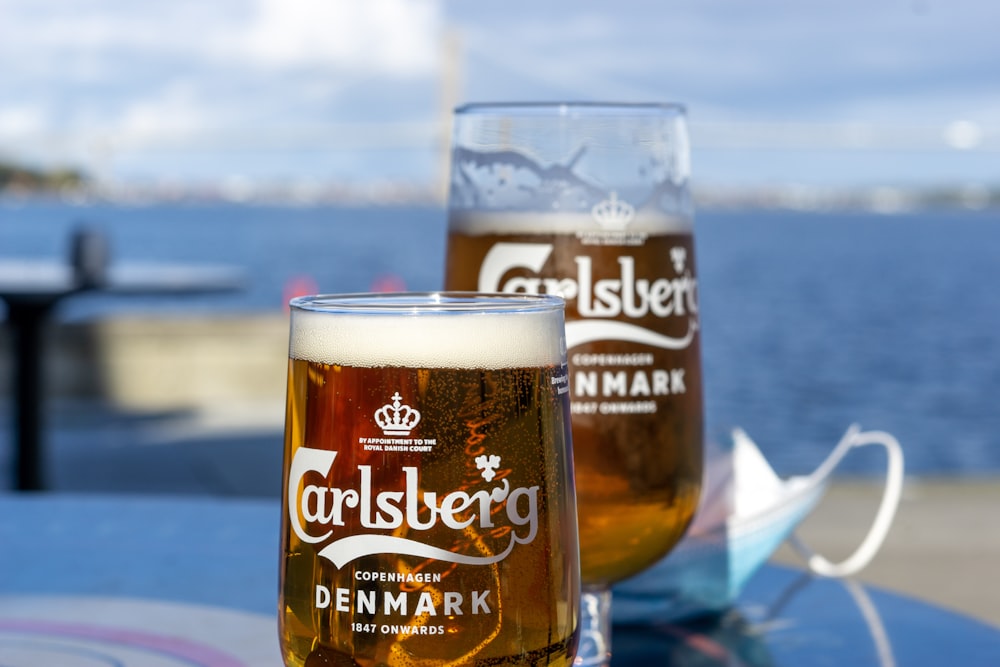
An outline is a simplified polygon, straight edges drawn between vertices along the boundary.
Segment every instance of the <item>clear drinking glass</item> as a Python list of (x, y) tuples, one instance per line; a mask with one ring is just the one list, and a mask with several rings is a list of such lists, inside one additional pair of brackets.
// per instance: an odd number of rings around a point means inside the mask
[(432, 293), (300, 297), (291, 301), (280, 577), (279, 630), (285, 666), (306, 666), (571, 665), (578, 640), (579, 560), (570, 433), (563, 300), (547, 296)]
[(577, 664), (602, 664), (610, 659), (610, 585), (653, 565), (675, 546), (691, 521), (698, 501), (702, 476), (703, 417), (697, 284), (693, 238), (693, 209), (689, 189), (690, 158), (684, 108), (674, 104), (475, 104), (456, 109), (452, 147), (445, 288), (560, 295), (565, 298), (583, 585), (583, 631)]

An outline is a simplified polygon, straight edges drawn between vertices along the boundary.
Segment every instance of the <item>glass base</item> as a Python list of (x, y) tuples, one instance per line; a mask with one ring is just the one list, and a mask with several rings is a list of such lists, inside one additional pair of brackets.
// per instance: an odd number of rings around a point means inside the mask
[(581, 601), (580, 638), (579, 646), (574, 663), (576, 667), (594, 667), (610, 665), (611, 655), (611, 604), (612, 594), (610, 588), (585, 588), (582, 593)]

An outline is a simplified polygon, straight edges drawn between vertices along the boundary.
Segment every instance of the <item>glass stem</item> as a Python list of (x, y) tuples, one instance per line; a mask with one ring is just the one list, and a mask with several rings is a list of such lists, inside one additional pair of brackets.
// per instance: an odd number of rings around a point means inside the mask
[(609, 665), (611, 656), (611, 607), (612, 593), (609, 587), (585, 587), (582, 592), (581, 603), (581, 617), (580, 624), (581, 630), (579, 647), (575, 661), (575, 667), (592, 667)]

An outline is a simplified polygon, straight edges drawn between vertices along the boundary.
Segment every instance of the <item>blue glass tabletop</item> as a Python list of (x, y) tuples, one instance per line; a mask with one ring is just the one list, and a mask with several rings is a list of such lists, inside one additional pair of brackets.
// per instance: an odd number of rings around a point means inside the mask
[[(276, 628), (279, 505), (276, 501), (112, 495), (9, 494), (0, 496), (0, 664), (38, 664), (43, 651), (51, 664), (53, 651), (87, 657), (71, 664), (248, 666), (278, 664)], [(767, 565), (752, 578), (735, 605), (724, 612), (679, 623), (653, 620), (614, 627), (612, 665), (797, 667), (813, 665), (882, 666), (914, 667), (945, 664), (969, 666), (1000, 664), (1000, 630), (939, 607), (847, 580), (817, 578), (792, 569)], [(234, 630), (207, 637), (204, 629), (230, 627)], [(153, 656), (160, 662), (143, 662)]]

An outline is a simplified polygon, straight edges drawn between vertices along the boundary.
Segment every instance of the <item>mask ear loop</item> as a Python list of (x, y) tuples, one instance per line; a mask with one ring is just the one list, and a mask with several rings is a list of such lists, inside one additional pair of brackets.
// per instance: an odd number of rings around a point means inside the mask
[(839, 563), (833, 563), (811, 550), (793, 533), (789, 539), (791, 545), (807, 562), (809, 569), (817, 575), (828, 577), (847, 577), (861, 571), (877, 553), (889, 531), (900, 499), (902, 489), (904, 464), (902, 449), (897, 440), (888, 433), (880, 431), (861, 432), (858, 425), (854, 424), (847, 431), (837, 446), (828, 457), (810, 477), (810, 483), (821, 483), (833, 470), (852, 448), (876, 444), (885, 447), (887, 454), (886, 483), (881, 502), (869, 531), (854, 553)]

